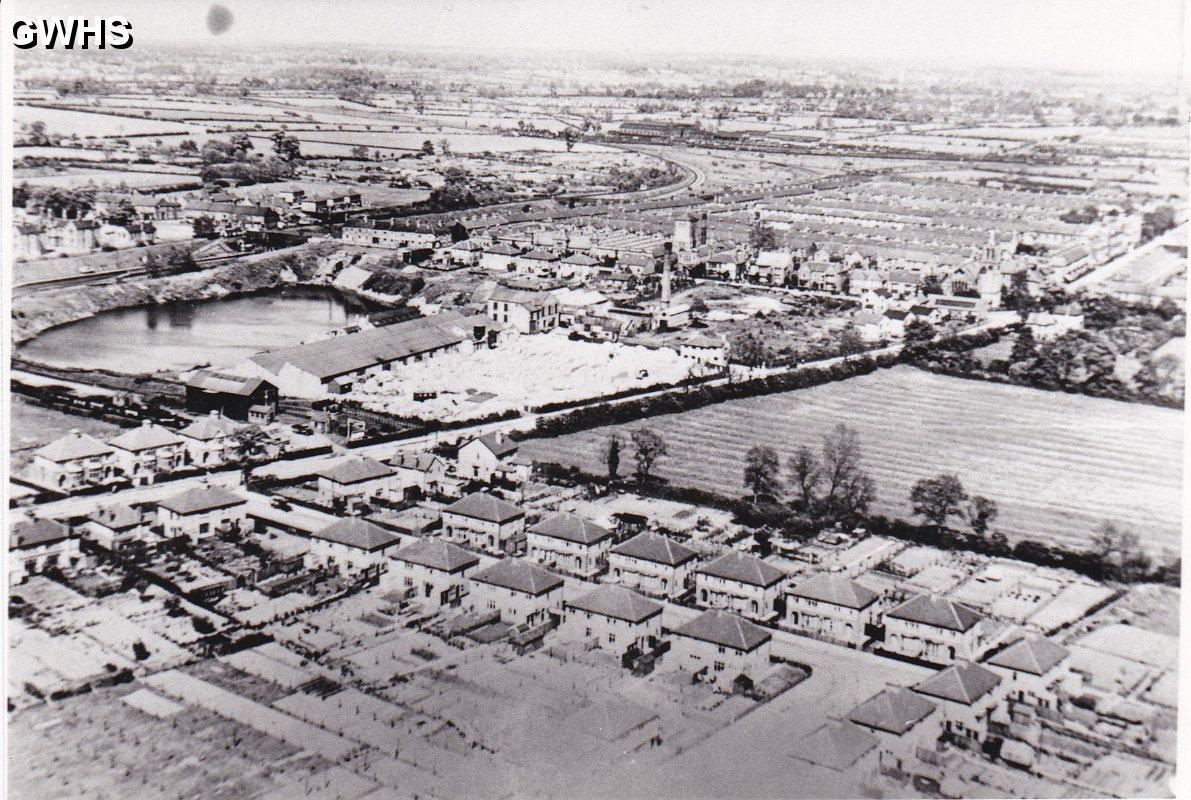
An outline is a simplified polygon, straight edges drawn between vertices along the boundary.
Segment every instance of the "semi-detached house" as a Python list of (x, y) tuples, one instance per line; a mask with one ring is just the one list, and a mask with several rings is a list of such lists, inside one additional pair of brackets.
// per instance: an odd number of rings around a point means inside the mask
[(777, 613), (777, 602), (782, 593), (782, 583), (787, 577), (787, 573), (752, 555), (731, 551), (699, 567), (694, 573), (696, 602), (702, 607), (728, 609), (747, 617), (760, 620), (772, 619)]

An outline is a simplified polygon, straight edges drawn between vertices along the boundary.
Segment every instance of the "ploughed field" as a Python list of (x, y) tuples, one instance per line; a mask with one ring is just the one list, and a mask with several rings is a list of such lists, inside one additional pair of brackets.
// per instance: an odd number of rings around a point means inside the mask
[[(957, 473), (969, 494), (982, 494), (997, 501), (1001, 514), (993, 525), (1013, 539), (1024, 538), (1083, 547), (1105, 519), (1136, 529), (1148, 551), (1161, 556), (1178, 554), (1181, 517), (1182, 412), (1170, 409), (947, 377), (901, 366), (845, 381), (798, 391), (726, 402), (698, 410), (526, 442), (522, 452), (535, 460), (573, 465), (604, 475), (603, 443), (614, 429), (627, 441), (629, 431), (646, 426), (663, 436), (669, 451), (655, 471), (671, 482), (729, 495), (743, 495), (742, 474), (746, 450), (758, 444), (774, 447), (785, 462), (801, 444), (819, 449), (822, 434), (840, 421), (858, 431), (864, 450), (863, 463), (877, 485), (875, 512), (910, 517), (909, 491), (916, 480), (945, 472)], [(632, 472), (631, 446), (622, 455), (621, 474)]]

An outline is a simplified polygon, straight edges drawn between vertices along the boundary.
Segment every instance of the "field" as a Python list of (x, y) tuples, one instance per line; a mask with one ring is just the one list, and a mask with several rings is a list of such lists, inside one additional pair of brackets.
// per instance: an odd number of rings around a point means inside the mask
[[(969, 492), (994, 498), (1001, 510), (995, 527), (1011, 536), (1082, 546), (1105, 519), (1136, 529), (1148, 550), (1159, 555), (1178, 554), (1181, 520), (1182, 413), (1168, 409), (938, 376), (908, 367), (899, 367), (846, 381), (805, 390), (724, 403), (695, 411), (618, 426), (622, 433), (641, 427), (653, 428), (665, 438), (670, 454), (659, 462), (658, 473), (673, 482), (731, 495), (744, 494), (741, 479), (745, 451), (755, 443), (773, 446), (785, 460), (801, 445), (818, 446), (822, 434), (839, 421), (857, 429), (864, 447), (864, 463), (877, 485), (876, 512), (910, 516), (909, 489), (917, 479), (945, 472), (957, 473)], [(537, 460), (576, 464), (591, 472), (602, 472), (601, 444), (613, 430), (603, 428), (525, 444), (522, 453)]]
[(197, 174), (156, 172), (132, 170), (112, 170), (77, 168), (58, 173), (43, 175), (14, 175), (14, 183), (32, 186), (48, 186), (73, 189), (86, 187), (111, 188), (123, 185), (133, 188), (150, 190), (157, 187), (172, 187), (187, 185), (196, 188), (202, 184)]

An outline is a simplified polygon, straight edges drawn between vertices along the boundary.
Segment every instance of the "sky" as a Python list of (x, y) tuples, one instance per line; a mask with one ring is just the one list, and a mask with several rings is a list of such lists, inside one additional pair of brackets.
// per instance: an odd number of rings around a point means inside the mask
[(178, 42), (231, 46), (318, 43), (544, 50), (642, 55), (675, 53), (748, 54), (802, 58), (869, 59), (1114, 72), (1178, 73), (1182, 66), (1184, 0), (335, 0), (221, 0), (235, 18), (231, 28), (218, 37), (208, 31), (205, 20), (212, 3), (201, 0), (18, 0), (13, 10), (17, 16), (123, 16), (132, 22), (136, 42), (163, 44)]

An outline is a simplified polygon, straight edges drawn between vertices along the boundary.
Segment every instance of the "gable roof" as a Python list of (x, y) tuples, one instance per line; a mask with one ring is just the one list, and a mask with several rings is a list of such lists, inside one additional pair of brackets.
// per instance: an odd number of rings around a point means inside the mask
[(442, 464), (441, 459), (432, 453), (426, 452), (405, 452), (397, 453), (386, 462), (393, 467), (427, 472), (434, 468), (436, 464)]
[(611, 552), (669, 566), (678, 566), (696, 558), (698, 554), (696, 551), (677, 542), (668, 536), (652, 531), (644, 531), (614, 548)]
[(369, 521), (358, 517), (347, 517), (339, 520), (311, 534), (313, 538), (346, 545), (371, 552), (401, 541), (400, 537)]
[(1069, 656), (1069, 650), (1044, 637), (1033, 637), (1021, 639), (986, 660), (988, 664), (1040, 676), (1044, 675)]
[(10, 529), (9, 545), (10, 549), (30, 548), (62, 541), (70, 537), (70, 527), (55, 519), (38, 518), (14, 523)]
[(830, 721), (796, 743), (791, 755), (807, 762), (839, 771), (844, 771), (851, 767), (862, 757), (879, 744), (877, 738), (867, 730), (847, 721)]
[(863, 609), (878, 600), (878, 594), (843, 575), (831, 573), (819, 573), (793, 587), (787, 594), (812, 600), (829, 603), (851, 609)]
[(787, 573), (755, 556), (734, 551), (730, 551), (716, 559), (698, 568), (696, 572), (754, 586), (767, 587), (774, 585), (787, 577)]
[(528, 532), (581, 544), (591, 545), (612, 537), (612, 531), (586, 519), (574, 514), (560, 512), (541, 520), (530, 528)]
[(915, 686), (914, 690), (920, 693), (946, 700), (970, 705), (984, 696), (1001, 682), (1001, 676), (972, 662), (957, 662), (951, 666), (929, 677)]
[(263, 383), (272, 386), (262, 379), (255, 377), (244, 377), (223, 373), (204, 370), (197, 370), (186, 383), (187, 387), (192, 387), (206, 391), (237, 395), (246, 397), (252, 395)]
[(247, 499), (221, 486), (198, 486), (173, 496), (158, 501), (157, 505), (184, 515), (247, 504)]
[(946, 598), (941, 598), (924, 595), (917, 595), (886, 614), (886, 617), (905, 620), (944, 629), (962, 632), (969, 630), (984, 619), (979, 613), (966, 606)]
[(625, 587), (612, 584), (604, 584), (572, 601), (566, 603), (567, 607), (633, 623), (640, 623), (661, 613), (664, 607)]
[(750, 652), (771, 639), (771, 634), (766, 630), (729, 611), (718, 609), (712, 609), (704, 612), (674, 631), (675, 634), (717, 645), (729, 647), (739, 651)]
[(163, 447), (183, 445), (185, 441), (181, 436), (159, 425), (148, 423), (126, 431), (109, 441), (112, 446), (127, 451), (136, 452)]
[(452, 574), (467, 569), (481, 562), (478, 556), (450, 542), (434, 537), (427, 537), (401, 548), (389, 556), (391, 558), (408, 563), (427, 567)]
[(478, 442), (482, 444), (499, 459), (516, 452), (519, 448), (519, 443), (507, 436), (495, 432), (480, 436), (469, 441), (462, 447), (466, 447), (474, 442)]
[(865, 727), (899, 735), (904, 734), (935, 710), (936, 706), (927, 699), (904, 687), (890, 687), (856, 707), (847, 715), (847, 719)]
[(443, 513), (452, 513), (467, 517), (491, 522), (502, 523), (514, 520), (524, 516), (524, 512), (517, 506), (493, 495), (481, 492), (477, 492), (468, 495), (456, 501), (443, 509)]
[(534, 563), (517, 558), (506, 558), (469, 576), (471, 580), (509, 589), (534, 596), (539, 596), (562, 586), (564, 580), (552, 572)]
[(348, 457), (332, 465), (321, 468), (312, 473), (316, 476), (325, 478), (339, 484), (353, 484), (386, 477), (393, 475), (394, 471), (388, 466), (372, 459), (365, 457)]
[(108, 455), (114, 452), (113, 448), (94, 437), (78, 431), (71, 432), (35, 450), (34, 454), (55, 462), (63, 462), (77, 459)]

